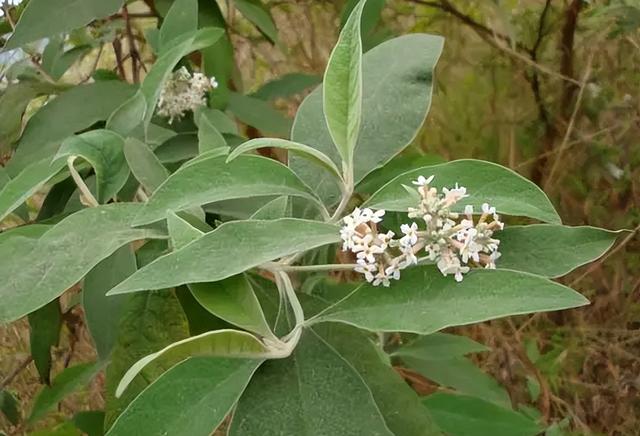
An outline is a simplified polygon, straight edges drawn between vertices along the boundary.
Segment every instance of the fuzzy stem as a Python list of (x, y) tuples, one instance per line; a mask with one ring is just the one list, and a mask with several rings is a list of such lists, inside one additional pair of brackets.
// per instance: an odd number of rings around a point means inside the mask
[(98, 202), (90, 191), (89, 189), (80, 175), (76, 170), (74, 166), (74, 162), (77, 156), (71, 155), (67, 160), (67, 165), (71, 175), (74, 181), (81, 193), (83, 197), (90, 207), (95, 207), (100, 206)]

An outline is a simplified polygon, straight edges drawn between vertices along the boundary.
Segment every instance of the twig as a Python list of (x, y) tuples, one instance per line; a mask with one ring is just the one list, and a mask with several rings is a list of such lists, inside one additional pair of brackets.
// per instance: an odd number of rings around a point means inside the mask
[(10, 384), (23, 370), (27, 368), (28, 365), (32, 362), (33, 358), (30, 354), (29, 356), (22, 361), (0, 384), (0, 391)]
[(116, 67), (119, 75), (121, 79), (126, 80), (126, 74), (124, 69), (122, 53), (122, 48), (120, 40), (116, 38), (112, 43), (113, 48), (116, 59)]
[(122, 15), (125, 21), (125, 28), (128, 42), (129, 46), (129, 51), (131, 56), (132, 66), (132, 75), (134, 83), (139, 83), (140, 80), (138, 63), (142, 61), (136, 45), (135, 40), (132, 29), (127, 6), (125, 4), (122, 9)]
[(297, 266), (283, 265), (276, 263), (270, 263), (263, 266), (265, 269), (277, 271), (296, 272), (328, 271), (333, 271), (352, 270), (359, 265), (355, 264), (334, 264), (312, 265)]
[(561, 144), (558, 150), (558, 153), (553, 162), (551, 169), (544, 185), (544, 191), (548, 190), (551, 186), (555, 174), (562, 159), (562, 155), (565, 150), (574, 127), (577, 116), (579, 111), (586, 86), (586, 84), (591, 74), (594, 54), (591, 54), (588, 60), (586, 68), (581, 82), (577, 99), (575, 103), (574, 108)]

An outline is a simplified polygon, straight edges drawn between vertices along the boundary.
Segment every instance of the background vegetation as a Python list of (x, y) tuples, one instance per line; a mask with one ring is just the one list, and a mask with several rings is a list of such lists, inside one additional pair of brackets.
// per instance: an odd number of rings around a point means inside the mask
[[(640, 434), (640, 336), (640, 242), (637, 237), (640, 218), (640, 4), (635, 0), (488, 0), (466, 1), (442, 0), (380, 0), (380, 20), (375, 12), (367, 21), (365, 44), (370, 47), (390, 36), (414, 32), (438, 33), (446, 38), (445, 51), (437, 69), (434, 101), (427, 123), (407, 155), (438, 154), (448, 159), (474, 157), (499, 162), (530, 178), (543, 187), (567, 224), (634, 229), (605, 258), (566, 277), (565, 281), (593, 301), (589, 307), (568, 311), (493, 321), (457, 330), (492, 348), (474, 359), (501, 382), (514, 402), (531, 405), (530, 414), (540, 414), (547, 423), (557, 422), (558, 434)], [(291, 118), (308, 88), (320, 79), (344, 16), (345, 2), (311, 0), (265, 1), (276, 27), (259, 30), (228, 2), (220, 2), (236, 57), (230, 87), (245, 94), (270, 91), (262, 85), (290, 73), (306, 73), (292, 89), (276, 91), (270, 103)], [(86, 48), (62, 78), (70, 84), (86, 80), (96, 71), (112, 72), (133, 82), (144, 76), (144, 67), (153, 61), (152, 51), (141, 43), (145, 30), (155, 27), (156, 13), (162, 13), (169, 1), (129, 3), (127, 13), (105, 19), (71, 35), (70, 44)], [(29, 357), (29, 326), (25, 320), (0, 329), (0, 387), (9, 387), (26, 406), (40, 388), (38, 375)], [(62, 341), (54, 350), (54, 375), (67, 365), (91, 360), (93, 351), (90, 339), (78, 313), (71, 311), (64, 315)], [(75, 412), (103, 407), (99, 376), (92, 385), (63, 402), (58, 414), (61, 421)], [(418, 392), (433, 392), (438, 385), (406, 367), (396, 369)], [(246, 118), (245, 134), (249, 137), (260, 136), (265, 127)], [(4, 130), (0, 138), (0, 150), (9, 155), (10, 132)], [(26, 55), (24, 63), (39, 65), (42, 57), (37, 50)], [(0, 416), (0, 428), (11, 433), (11, 424)], [(43, 102), (36, 99), (31, 102), (27, 115)], [(7, 66), (15, 60), (3, 54)], [(10, 77), (13, 70), (5, 68), (4, 76)], [(12, 24), (4, 17), (3, 27)]]

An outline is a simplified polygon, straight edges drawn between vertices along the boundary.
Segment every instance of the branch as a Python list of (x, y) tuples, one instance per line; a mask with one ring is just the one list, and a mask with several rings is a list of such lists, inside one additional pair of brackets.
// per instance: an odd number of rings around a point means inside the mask
[(31, 363), (33, 359), (31, 355), (30, 355), (22, 361), (0, 384), (0, 391), (10, 384), (23, 370), (27, 368), (27, 366)]

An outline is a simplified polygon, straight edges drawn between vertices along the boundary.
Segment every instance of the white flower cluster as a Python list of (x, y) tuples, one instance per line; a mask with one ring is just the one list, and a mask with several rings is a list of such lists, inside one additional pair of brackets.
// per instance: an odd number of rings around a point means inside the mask
[(209, 90), (218, 88), (218, 84), (214, 77), (208, 78), (204, 74), (196, 72), (192, 75), (184, 66), (173, 73), (172, 77), (165, 82), (160, 94), (157, 113), (161, 116), (168, 117), (170, 125), (175, 119), (179, 119), (188, 111), (195, 111), (198, 107), (206, 105), (206, 94)]
[[(444, 276), (453, 275), (460, 282), (471, 267), (495, 268), (495, 262), (500, 256), (498, 249), (500, 241), (493, 237), (493, 232), (504, 227), (495, 209), (487, 204), (482, 205), (482, 213), (476, 223), (473, 216), (473, 207), (467, 204), (462, 215), (451, 211), (452, 206), (467, 196), (466, 189), (457, 185), (453, 188), (443, 188), (441, 192), (430, 186), (434, 176), (427, 178), (420, 176), (413, 184), (417, 186), (417, 207), (408, 209), (410, 218), (419, 219), (424, 225), (419, 225), (415, 222), (401, 225), (402, 238), (394, 239), (394, 232), (379, 233), (377, 226), (385, 215), (385, 210), (357, 209), (343, 219), (344, 224), (340, 232), (343, 243), (343, 251), (350, 251), (356, 255), (358, 266), (354, 269), (365, 276), (366, 280), (376, 286), (380, 285), (389, 286), (391, 279), (399, 279), (401, 270), (420, 261), (429, 261), (435, 263)], [(424, 252), (425, 256), (418, 259), (419, 252)]]

